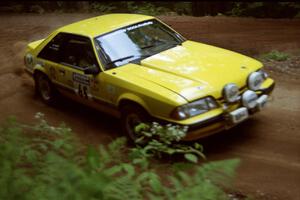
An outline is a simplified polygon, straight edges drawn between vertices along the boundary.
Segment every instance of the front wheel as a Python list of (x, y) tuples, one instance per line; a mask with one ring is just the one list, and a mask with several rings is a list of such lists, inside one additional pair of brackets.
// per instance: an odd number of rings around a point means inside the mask
[(133, 142), (138, 138), (134, 130), (136, 126), (140, 124), (140, 123), (144, 123), (149, 122), (149, 116), (147, 112), (142, 108), (140, 106), (134, 105), (126, 105), (121, 108), (121, 121), (122, 131), (128, 136), (131, 141), (132, 142)]
[(45, 103), (49, 104), (53, 104), (55, 101), (57, 97), (57, 93), (53, 85), (47, 76), (41, 73), (38, 73), (35, 77), (35, 84), (36, 90), (38, 94)]

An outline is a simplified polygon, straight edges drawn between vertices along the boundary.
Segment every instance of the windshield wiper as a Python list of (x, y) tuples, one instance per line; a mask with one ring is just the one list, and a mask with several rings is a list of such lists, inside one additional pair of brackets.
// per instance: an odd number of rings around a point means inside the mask
[(141, 47), (141, 49), (145, 49), (154, 47), (156, 45), (152, 44), (147, 46)]
[(171, 42), (173, 43), (168, 43), (166, 44), (168, 48), (169, 47), (174, 47), (182, 44), (179, 42)]
[(138, 56), (140, 58), (146, 58), (152, 56), (154, 54), (146, 54)]
[(109, 64), (113, 64), (113, 63), (121, 61), (135, 57), (134, 55), (129, 55), (131, 56), (128, 56), (114, 60), (107, 63), (109, 66)]
[(146, 54), (144, 55), (132, 55), (117, 59), (110, 62), (106, 63), (107, 67), (107, 69), (113, 68), (111, 64), (113, 64), (113, 63), (121, 61), (132, 58), (136, 57), (138, 58), (131, 61), (129, 62), (132, 63), (133, 63), (142, 59), (152, 56), (152, 54)]
[(130, 63), (140, 63), (140, 61), (146, 58), (155, 55), (153, 54), (144, 54), (146, 55), (141, 55), (137, 56), (137, 58), (133, 60), (130, 61)]

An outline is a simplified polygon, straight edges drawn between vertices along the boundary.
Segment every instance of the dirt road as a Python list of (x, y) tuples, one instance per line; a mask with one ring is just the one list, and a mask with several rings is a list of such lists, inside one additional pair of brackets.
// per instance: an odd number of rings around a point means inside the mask
[[(204, 145), (206, 154), (209, 160), (223, 159), (237, 157), (241, 158), (242, 163), (239, 169), (236, 184), (237, 188), (243, 193), (249, 194), (258, 199), (300, 199), (300, 77), (296, 72), (292, 77), (275, 72), (271, 74), (277, 82), (273, 100), (265, 110), (242, 124), (229, 131), (221, 133), (201, 141)], [(87, 14), (48, 14), (44, 15), (0, 15), (1, 24), (0, 43), (0, 122), (10, 115), (15, 115), (19, 120), (32, 123), (35, 112), (44, 112), (49, 123), (58, 124), (63, 121), (72, 128), (84, 143), (91, 143), (95, 144), (106, 143), (119, 136), (118, 121), (111, 117), (75, 103), (62, 102), (55, 107), (50, 107), (44, 104), (34, 96), (33, 81), (22, 71), (23, 63), (22, 52), (27, 42), (42, 38), (58, 27), (68, 23), (92, 16)], [(284, 50), (291, 52), (300, 52), (300, 20), (243, 19), (220, 17), (215, 18), (211, 17), (196, 18), (192, 17), (161, 17), (186, 37), (198, 41), (215, 45), (251, 55), (269, 51), (273, 49)]]

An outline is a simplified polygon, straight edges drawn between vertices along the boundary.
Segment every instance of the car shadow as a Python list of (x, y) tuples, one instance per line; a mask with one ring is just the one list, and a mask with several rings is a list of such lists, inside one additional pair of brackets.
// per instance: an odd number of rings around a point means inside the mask
[[(82, 139), (88, 131), (90, 138), (95, 137), (95, 141), (99, 141), (99, 136), (108, 137), (112, 139), (110, 140), (103, 141), (104, 144), (110, 141), (115, 138), (123, 136), (121, 130), (118, 118), (112, 116), (106, 113), (100, 111), (93, 108), (70, 99), (66, 97), (60, 95), (57, 102), (56, 101), (54, 105), (48, 106), (55, 110), (53, 111), (63, 113), (68, 115), (68, 119), (63, 120), (66, 122), (67, 126), (70, 126), (79, 131), (76, 132)], [(42, 100), (34, 93), (33, 98), (38, 101), (39, 101), (43, 104)], [(89, 140), (94, 143), (92, 139)]]
[[(91, 136), (96, 138), (99, 137), (99, 134), (108, 136), (112, 139), (123, 136), (118, 118), (113, 117), (103, 112), (97, 110), (90, 107), (69, 99), (69, 98), (61, 96), (56, 104), (51, 107), (58, 112), (66, 113), (73, 119), (75, 123), (82, 123), (74, 126), (81, 126), (81, 124), (85, 124), (86, 127), (89, 127)], [(242, 146), (250, 138), (256, 137), (252, 133), (254, 129), (256, 121), (254, 117), (247, 120), (229, 130), (223, 131), (219, 133), (200, 139), (195, 142), (197, 142), (203, 145), (205, 155), (209, 156), (210, 155), (223, 153), (230, 150), (233, 146)], [(39, 99), (36, 95), (32, 97), (35, 101)], [(186, 144), (191, 144), (195, 141), (191, 142), (183, 142)], [(83, 138), (85, 133), (79, 133)]]

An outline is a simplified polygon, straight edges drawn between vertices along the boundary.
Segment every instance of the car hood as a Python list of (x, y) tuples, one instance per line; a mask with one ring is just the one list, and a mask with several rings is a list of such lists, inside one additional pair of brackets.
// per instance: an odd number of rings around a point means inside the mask
[(199, 98), (210, 95), (216, 98), (216, 99), (221, 97), (223, 87), (228, 83), (236, 83), (240, 88), (246, 85), (248, 74), (262, 67), (261, 63), (251, 58), (228, 50), (204, 44), (191, 41), (185, 41), (182, 45), (172, 48), (147, 58), (141, 61), (140, 65), (130, 64), (121, 68), (131, 74), (137, 76), (173, 91), (183, 97), (188, 101), (192, 101)]

